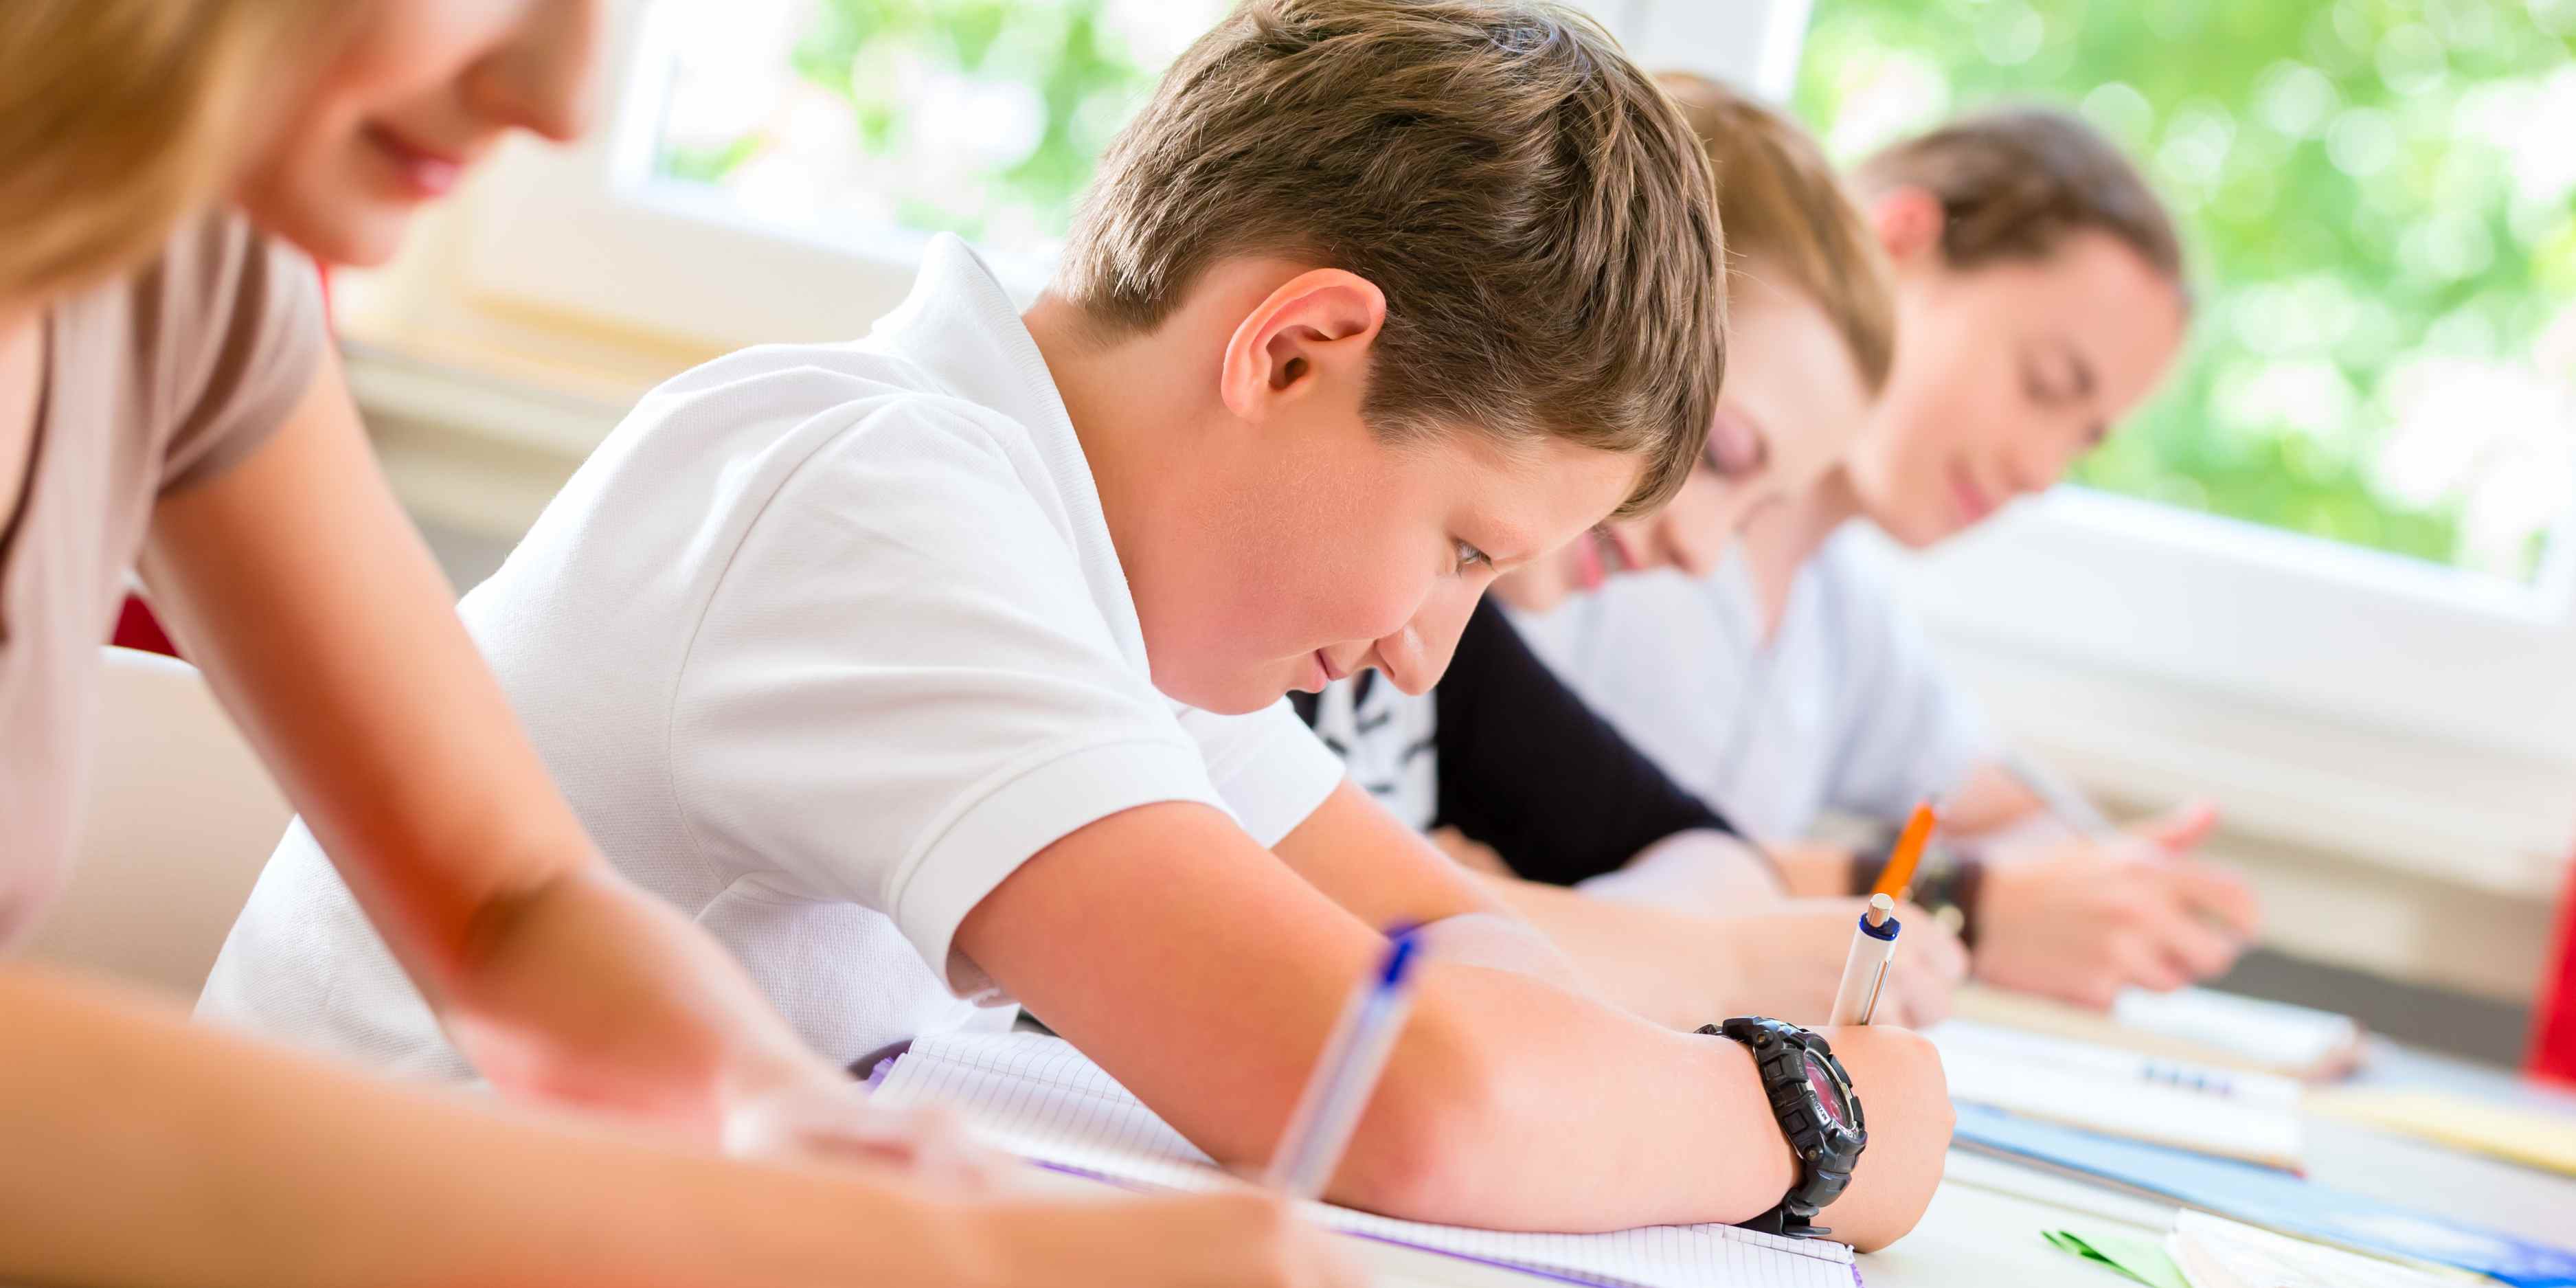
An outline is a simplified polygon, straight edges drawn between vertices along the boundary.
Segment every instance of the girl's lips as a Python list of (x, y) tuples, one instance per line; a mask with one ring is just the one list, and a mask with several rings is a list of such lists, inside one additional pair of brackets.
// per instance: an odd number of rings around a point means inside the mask
[(1314, 655), (1320, 669), (1328, 682), (1337, 681), (1346, 677), (1348, 672), (1335, 665), (1327, 653), (1319, 648)]
[(434, 152), (415, 145), (379, 125), (364, 126), (363, 134), (387, 162), (407, 196), (415, 200), (430, 200), (443, 196), (454, 188), (467, 168), (464, 158)]
[(1963, 522), (1973, 524), (1983, 519), (1995, 509), (1995, 501), (1977, 485), (1963, 464), (1953, 462), (1949, 471), (1949, 479)]

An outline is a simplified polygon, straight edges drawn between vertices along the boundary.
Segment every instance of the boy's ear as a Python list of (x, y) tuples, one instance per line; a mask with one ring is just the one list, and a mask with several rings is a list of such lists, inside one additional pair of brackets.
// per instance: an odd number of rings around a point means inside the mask
[(1938, 198), (1928, 190), (1914, 186), (1901, 186), (1884, 193), (1872, 203), (1871, 217), (1882, 248), (1891, 262), (1900, 266), (1910, 264), (1926, 252), (1937, 250), (1947, 217)]
[(1382, 291), (1367, 279), (1341, 269), (1316, 269), (1301, 274), (1276, 288), (1245, 317), (1226, 344), (1220, 376), (1221, 395), (1229, 410), (1244, 420), (1258, 420), (1278, 401), (1314, 387), (1317, 377), (1336, 370), (1359, 376), (1385, 319), (1386, 304)]

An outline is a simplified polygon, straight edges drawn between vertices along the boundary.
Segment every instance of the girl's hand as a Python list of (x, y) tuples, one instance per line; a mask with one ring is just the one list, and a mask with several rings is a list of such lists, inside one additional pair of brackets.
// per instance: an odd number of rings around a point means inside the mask
[(2167, 991), (2225, 973), (2260, 929), (2259, 902), (2241, 878), (2229, 870), (2176, 855), (2171, 847), (2143, 837), (2107, 851), (2090, 844), (2068, 847), (2028, 862), (2001, 861), (1989, 866), (1979, 908), (1974, 972), (1983, 982), (2102, 1008), (2127, 986)]

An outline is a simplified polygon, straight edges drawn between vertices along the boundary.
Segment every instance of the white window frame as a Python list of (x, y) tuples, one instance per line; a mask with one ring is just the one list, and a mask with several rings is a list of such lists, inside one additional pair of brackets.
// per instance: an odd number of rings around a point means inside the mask
[[(2151, 781), (2135, 718), (2169, 708), (2196, 713), (2161, 758), (2180, 762), (2242, 744), (2333, 763), (2297, 785), (2274, 784), (2281, 815), (2350, 815), (2348, 834), (2323, 838), (2415, 869), (2499, 889), (2545, 889), (2576, 828), (2576, 630), (2576, 514), (2558, 526), (2540, 577), (2525, 586), (2074, 487), (2059, 487), (1923, 561), (1901, 584), (1953, 660), (1975, 676), (2011, 731), (2101, 777)], [(639, 200), (653, 148), (645, 113), (661, 101), (669, 29), (642, 0), (624, 0), (615, 23), (605, 126), (575, 149), (513, 148), (477, 190), (460, 277), (469, 296), (717, 346), (854, 336), (901, 298), (924, 238), (883, 229), (831, 244), (760, 226), (661, 188)], [(1591, 0), (1590, 7), (1650, 66), (1694, 69), (1787, 99), (1813, 0)], [(1024, 296), (1043, 285), (1045, 264), (1004, 258), (996, 268)], [(2100, 704), (2130, 704), (2122, 720), (2103, 719)], [(2443, 763), (2486, 783), (2441, 778)]]

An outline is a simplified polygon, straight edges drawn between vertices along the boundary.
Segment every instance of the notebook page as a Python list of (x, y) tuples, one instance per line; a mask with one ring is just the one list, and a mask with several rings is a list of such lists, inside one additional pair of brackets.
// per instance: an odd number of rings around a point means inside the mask
[[(1065, 1042), (1036, 1034), (955, 1034), (922, 1039), (888, 1072), (875, 1093), (891, 1103), (941, 1102), (957, 1107), (989, 1141), (1022, 1156), (1108, 1180), (1173, 1189), (1205, 1189), (1225, 1182), (1211, 1160)], [(1853, 1288), (1857, 1281), (1848, 1247), (1826, 1242), (1789, 1240), (1724, 1226), (1653, 1227), (1607, 1234), (1541, 1234), (1490, 1231), (1405, 1221), (1318, 1203), (1311, 1214), (1320, 1223), (1343, 1232), (1529, 1271), (1564, 1282), (1615, 1288)]]
[(2220, 1094), (2157, 1080), (2141, 1066), (2116, 1073), (2047, 1059), (2044, 1052), (2024, 1049), (2029, 1040), (2007, 1033), (1990, 1042), (1976, 1026), (1953, 1021), (1929, 1032), (1941, 1056), (1953, 1099), (1987, 1105), (2021, 1115), (2115, 1136), (2293, 1170), (2301, 1167), (2302, 1143), (2294, 1084), (2277, 1078), (2264, 1081), (2293, 1089), (2285, 1098), (2249, 1089), (2241, 1094)]

